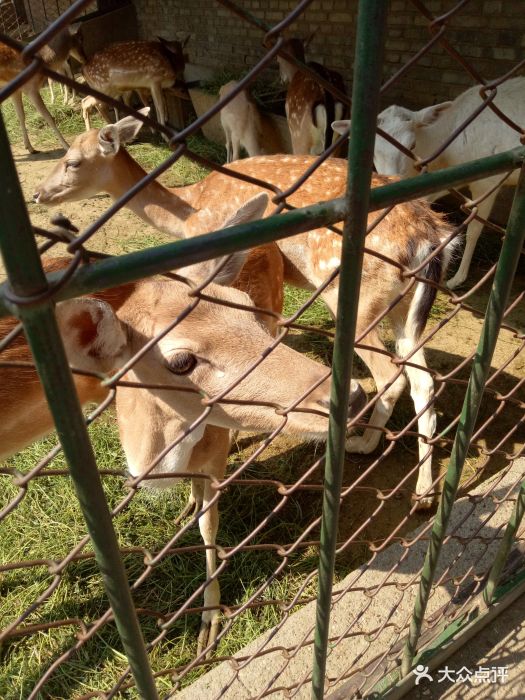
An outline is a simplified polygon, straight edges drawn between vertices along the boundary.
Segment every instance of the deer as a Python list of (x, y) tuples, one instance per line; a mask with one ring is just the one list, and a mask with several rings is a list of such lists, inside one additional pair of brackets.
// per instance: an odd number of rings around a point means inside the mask
[[(53, 117), (44, 103), (40, 94), (40, 89), (44, 86), (45, 78), (43, 74), (37, 73), (24, 83), (12, 96), (16, 113), (22, 132), (25, 149), (30, 153), (37, 153), (30, 141), (25, 123), (25, 114), (22, 98), (22, 94), (26, 95), (48, 125), (54, 132), (61, 145), (67, 150), (69, 145), (60, 132)], [(71, 32), (69, 28), (65, 28), (37, 53), (49, 68), (59, 72), (63, 70), (64, 65), (70, 55), (74, 56), (80, 62), (84, 62), (84, 56), (80, 39), (78, 32)], [(0, 87), (5, 85), (16, 78), (19, 73), (24, 69), (25, 65), (19, 53), (7, 45), (0, 42)]]
[[(425, 200), (417, 200), (398, 204), (380, 220), (367, 237), (367, 252), (364, 258), (356, 331), (358, 340), (356, 352), (369, 368), (378, 392), (364, 435), (350, 435), (345, 444), (348, 452), (371, 454), (379, 445), (384, 428), (409, 380), (410, 392), (418, 418), (419, 471), (414, 497), (416, 508), (429, 508), (432, 504), (432, 448), (427, 444), (435, 432), (434, 383), (426, 364), (423, 348), (418, 347), (436, 292), (455, 247), (453, 231), (443, 215), (433, 211)], [(116, 200), (145, 176), (145, 172), (123, 147), (139, 133), (142, 122), (131, 116), (117, 123), (83, 133), (75, 138), (68, 153), (60, 159), (34, 195), (35, 202), (50, 206), (87, 198), (104, 191)], [(258, 185), (238, 180), (216, 170), (194, 185), (169, 189), (153, 180), (125, 205), (148, 224), (176, 238), (189, 237), (218, 228), (234, 206), (238, 206), (265, 189)], [(284, 282), (311, 291), (325, 284), (329, 276), (336, 273), (340, 263), (341, 237), (330, 229), (318, 228), (277, 242), (284, 261)], [(285, 191), (314, 163), (313, 156), (269, 155), (244, 159), (228, 165), (230, 172), (255, 177)], [(290, 206), (300, 207), (344, 196), (346, 188), (347, 162), (333, 157), (323, 162), (287, 200)], [(386, 307), (395, 337), (398, 358), (410, 357), (402, 372), (392, 362), (374, 320)], [(338, 286), (335, 280), (324, 288), (320, 295), (335, 319), (337, 309)], [(435, 250), (435, 255), (418, 274), (429, 281), (413, 283), (403, 277), (401, 269), (417, 269)], [(388, 177), (375, 175), (371, 184), (378, 186), (390, 182)], [(374, 252), (392, 258), (393, 266), (375, 256)], [(375, 223), (375, 215), (370, 213), (369, 224)], [(273, 205), (269, 204), (265, 214), (271, 213)]]
[[(480, 86), (474, 86), (465, 91), (453, 101), (448, 101), (415, 111), (392, 104), (378, 115), (378, 126), (396, 139), (420, 160), (429, 156), (481, 105)], [(446, 149), (426, 165), (429, 171), (449, 167), (513, 148), (520, 145), (520, 134), (508, 125), (487, 106), (461, 132)], [(484, 226), (483, 221), (489, 218), (501, 185), (510, 186), (517, 184), (519, 171), (515, 170), (501, 182), (501, 174), (474, 182), (469, 185), (472, 199), (476, 200), (489, 193), (477, 206), (477, 218), (470, 222), (466, 230), (466, 244), (457, 273), (446, 282), (448, 289), (456, 289), (466, 281), (477, 242)], [(375, 144), (374, 163), (379, 173), (408, 177), (416, 174), (415, 161), (378, 135)], [(519, 125), (525, 127), (524, 77), (515, 77), (498, 86), (494, 105)], [(351, 122), (337, 121), (333, 125), (335, 132), (344, 133)], [(439, 192), (428, 196), (429, 201), (434, 201), (446, 193)]]
[[(74, 25), (65, 30), (61, 31), (44, 46), (40, 53), (44, 61), (54, 70), (72, 79), (74, 78), (69, 62), (70, 57), (74, 58), (79, 64), (84, 64), (87, 60), (84, 52), (81, 34), (80, 25)], [(64, 105), (68, 102), (69, 96), (69, 88), (67, 84), (62, 84), (62, 93)], [(50, 92), (51, 104), (54, 104), (55, 99), (52, 79), (48, 77), (48, 84)], [(71, 101), (73, 101), (76, 92), (71, 88)]]
[(83, 67), (83, 74), (88, 86), (118, 100), (123, 94), (135, 90), (139, 91), (150, 90), (159, 123), (165, 125), (167, 118), (167, 111), (163, 91), (178, 82), (183, 83), (184, 64), (185, 60), (183, 51), (188, 39), (183, 42), (165, 40), (159, 37), (158, 41), (131, 41), (117, 42), (109, 45), (93, 55)]
[[(343, 104), (337, 100), (309, 74), (303, 72), (294, 64), (282, 57), (278, 56), (281, 79), (287, 86), (285, 109), (292, 142), (292, 150), (295, 155), (302, 154), (320, 155), (332, 142), (333, 135), (329, 127), (333, 120), (342, 120), (345, 110)], [(346, 92), (342, 76), (337, 72), (327, 68), (316, 62), (309, 62), (305, 64), (342, 92)], [(303, 42), (298, 38), (286, 40), (285, 47), (294, 57), (305, 63), (305, 54)]]
[[(245, 148), (249, 156), (287, 152), (284, 142), (277, 126), (270, 117), (258, 108), (253, 98), (247, 90), (243, 90), (223, 107), (220, 113), (221, 125), (226, 137), (227, 164), (239, 159), (241, 146)], [(219, 91), (220, 100), (238, 86), (238, 81), (230, 81), (221, 87)]]
[[(96, 110), (102, 119), (109, 124), (112, 120), (110, 110), (107, 104), (91, 95), (88, 95), (81, 99), (81, 110), (86, 130), (88, 132), (91, 128), (91, 113)], [(146, 108), (148, 101), (148, 91), (139, 89), (138, 88), (137, 92), (142, 103)], [(125, 105), (131, 106), (132, 91), (126, 91), (121, 96)], [(115, 108), (115, 117), (118, 121), (118, 114)]]
[[(205, 591), (201, 628), (198, 640), (198, 653), (212, 650), (218, 633), (220, 589), (216, 574), (216, 539), (219, 519), (216, 496), (209, 477), (224, 478), (233, 429), (271, 432), (282, 425), (285, 433), (311, 440), (327, 439), (330, 382), (329, 369), (280, 343), (268, 354), (275, 332), (275, 316), (259, 312), (266, 309), (279, 314), (282, 308), (282, 259), (274, 243), (234, 254), (226, 260), (210, 261), (179, 269), (177, 279), (155, 278), (127, 284), (56, 305), (58, 324), (70, 364), (84, 374), (73, 374), (80, 404), (104, 401), (109, 391), (93, 373), (107, 374), (119, 369), (156, 337), (161, 339), (137, 360), (122, 380), (158, 386), (156, 390), (118, 386), (116, 400), (118, 430), (131, 476), (142, 479), (140, 486), (169, 488), (188, 472), (209, 478), (193, 478), (190, 501), (181, 517), (192, 511), (200, 514), (198, 522), (206, 549), (206, 573), (210, 582)], [(0, 459), (5, 458), (53, 430), (53, 422), (24, 337), (19, 336), (1, 352), (0, 383)], [(246, 202), (224, 222), (225, 226), (251, 221), (267, 207), (267, 194), (261, 193)], [(352, 381), (349, 406), (350, 417), (355, 417), (366, 405), (366, 395), (358, 382)], [(225, 395), (229, 402), (215, 404), (209, 414), (201, 403), (201, 396), (219, 396), (254, 363), (254, 369)], [(206, 298), (194, 305), (193, 288), (211, 276), (218, 269), (213, 281), (205, 286)], [(65, 269), (70, 258), (51, 258), (44, 267), (49, 272)], [(0, 339), (6, 336), (17, 325), (14, 318), (0, 318)], [(285, 420), (269, 405), (298, 408), (289, 412)], [(28, 367), (9, 367), (8, 363), (28, 363)], [(188, 391), (169, 390), (175, 385)], [(293, 366), (293, 377), (285, 376)], [(254, 362), (265, 355), (260, 365)]]

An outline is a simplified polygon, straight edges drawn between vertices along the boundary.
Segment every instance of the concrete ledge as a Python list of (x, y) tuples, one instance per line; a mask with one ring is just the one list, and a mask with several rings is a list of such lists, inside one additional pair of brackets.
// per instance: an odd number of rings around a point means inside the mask
[[(330, 693), (352, 674), (380, 655), (386, 656), (393, 645), (404, 637), (411, 615), (421, 568), (427, 548), (427, 541), (422, 538), (429, 525), (424, 525), (415, 531), (411, 538), (374, 554), (371, 560), (337, 584), (331, 620), (330, 637), (335, 643), (341, 635), (345, 637), (332, 648), (327, 660), (327, 671), (331, 682)], [(315, 605), (311, 602), (294, 614), (284, 616), (281, 624), (261, 636), (234, 656), (236, 660), (223, 663), (174, 696), (180, 700), (206, 699), (245, 700), (272, 693), (277, 697), (293, 697), (301, 700), (311, 698), (309, 681), (312, 664), (312, 645)], [(443, 549), (436, 586), (429, 602), (426, 619), (452, 599), (459, 587), (472, 580), (472, 571), (483, 574), (491, 566), (497, 543), (491, 541), (494, 536), (500, 537), (512, 511), (514, 495), (525, 474), (525, 459), (520, 459), (458, 501), (453, 511), (449, 537)], [(229, 634), (236, 633), (234, 624)]]

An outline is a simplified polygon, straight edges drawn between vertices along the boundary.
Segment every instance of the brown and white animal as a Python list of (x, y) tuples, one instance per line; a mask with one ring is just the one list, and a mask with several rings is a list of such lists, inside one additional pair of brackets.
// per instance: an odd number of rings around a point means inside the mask
[(163, 90), (172, 86), (178, 81), (183, 81), (184, 65), (183, 42), (160, 39), (157, 41), (129, 41), (113, 43), (96, 53), (83, 67), (83, 74), (89, 86), (115, 99), (119, 99), (123, 94), (135, 90), (150, 90), (159, 123), (165, 124), (167, 116)]
[[(25, 147), (28, 152), (35, 153), (34, 149), (30, 142), (25, 123), (25, 114), (22, 98), (22, 94), (26, 95), (49, 126), (53, 130), (62, 146), (67, 150), (69, 146), (58, 129), (54, 119), (41, 98), (40, 91), (45, 82), (45, 76), (39, 73), (33, 76), (18, 90), (12, 96), (17, 116), (22, 132)], [(68, 28), (65, 28), (40, 50), (39, 54), (48, 67), (58, 72), (62, 71), (65, 63), (70, 55), (82, 62), (84, 58), (79, 35)], [(15, 50), (0, 42), (0, 86), (4, 86), (16, 77), (25, 67), (21, 57)]]
[[(332, 143), (333, 133), (330, 127), (333, 120), (341, 120), (344, 114), (344, 105), (336, 99), (310, 75), (303, 72), (294, 64), (279, 55), (278, 60), (282, 82), (288, 85), (285, 107), (292, 143), (293, 154), (303, 154), (320, 155)], [(342, 75), (315, 62), (308, 62), (307, 65), (323, 78), (344, 93), (346, 92)], [(284, 47), (299, 60), (305, 63), (304, 46), (300, 39), (289, 39)]]
[[(245, 149), (249, 156), (280, 153), (287, 153), (286, 146), (276, 124), (272, 121), (271, 117), (260, 110), (247, 90), (243, 90), (220, 111), (220, 119), (226, 138), (227, 162), (231, 162), (239, 159), (241, 146)], [(221, 87), (219, 91), (220, 100), (227, 95), (239, 84), (235, 81), (230, 81)]]
[[(166, 478), (142, 482), (153, 487), (170, 486), (187, 471), (223, 479), (230, 445), (230, 430), (272, 431), (284, 423), (284, 432), (311, 439), (326, 439), (330, 381), (327, 368), (280, 344), (225, 396), (230, 400), (240, 399), (241, 403), (218, 403), (196, 428), (184, 437), (189, 426), (205, 413), (200, 395), (217, 396), (266, 352), (273, 338), (253, 313), (212, 301), (264, 307), (279, 312), (282, 305), (282, 260), (277, 248), (272, 244), (234, 255), (205, 291), (211, 301), (202, 300), (124, 375), (128, 381), (165, 385), (166, 389), (153, 390), (119, 387), (117, 393), (117, 413), (120, 435), (132, 476), (147, 478), (149, 473), (166, 474)], [(76, 369), (107, 373), (120, 367), (171, 324), (194, 300), (189, 286), (176, 280), (150, 279), (58, 304), (57, 317), (69, 360)], [(2, 459), (52, 430), (53, 422), (34, 369), (4, 366), (0, 368), (0, 442)], [(198, 522), (206, 546), (206, 574), (212, 581), (205, 590), (204, 605), (213, 609), (204, 612), (198, 650), (212, 644), (217, 636), (220, 593), (215, 575), (216, 565), (215, 541), (218, 524), (217, 498), (209, 479), (192, 480), (192, 505), (203, 512)], [(80, 402), (102, 401), (108, 393), (97, 378), (76, 374), (75, 382)], [(0, 355), (3, 362), (31, 362), (31, 356), (23, 335), (17, 337)], [(244, 204), (226, 224), (250, 220), (266, 206), (266, 195), (259, 195)], [(178, 271), (197, 283), (209, 275), (212, 261)], [(350, 410), (354, 415), (365, 406), (364, 393), (357, 382), (353, 383)], [(316, 385), (295, 411), (289, 412), (285, 421), (266, 402), (287, 408)], [(0, 339), (10, 332), (17, 321), (0, 317)], [(49, 272), (63, 268), (68, 261), (54, 258), (47, 267)], [(175, 384), (201, 393), (169, 390)], [(234, 283), (236, 289), (222, 286)], [(267, 405), (256, 405), (259, 399)]]
[[(81, 109), (84, 122), (87, 132), (91, 127), (91, 113), (96, 110), (102, 119), (107, 123), (112, 123), (110, 107), (104, 102), (98, 99), (92, 95), (88, 95), (81, 99)], [(136, 90), (143, 104), (146, 108), (149, 94), (147, 90)], [(127, 91), (121, 95), (124, 104), (129, 106), (131, 103), (132, 91)], [(119, 116), (115, 108), (115, 121), (118, 120)]]
[[(452, 102), (446, 102), (414, 111), (395, 105), (386, 108), (378, 117), (378, 125), (421, 159), (431, 155), (481, 104), (480, 86), (475, 86), (464, 92)], [(460, 164), (520, 146), (520, 133), (508, 126), (500, 117), (487, 107), (465, 128), (439, 156), (428, 164), (428, 170), (432, 171)], [(525, 129), (525, 77), (516, 77), (501, 84), (498, 88), (494, 103), (499, 109), (518, 125)], [(374, 163), (380, 173), (409, 177), (417, 174), (413, 160), (378, 135), (375, 144)], [(466, 280), (477, 241), (484, 226), (483, 222), (475, 219), (467, 226), (465, 248), (459, 269), (447, 283), (448, 288), (455, 289)], [(487, 193), (491, 193), (477, 205), (477, 215), (482, 219), (488, 219), (499, 191), (498, 184), (503, 179), (500, 174), (474, 182), (469, 185), (473, 201)], [(514, 170), (504, 182), (505, 186), (517, 184), (519, 170)], [(347, 128), (348, 122), (334, 124), (335, 129), (341, 133)], [(439, 192), (427, 197), (432, 202), (445, 192)]]
[[(80, 25), (74, 25), (58, 33), (49, 43), (42, 48), (40, 55), (49, 67), (55, 71), (70, 78), (74, 78), (69, 62), (70, 57), (74, 59), (82, 65), (86, 62), (81, 35)], [(63, 102), (73, 101), (75, 94), (74, 89), (71, 89), (71, 96), (69, 96), (69, 87), (65, 84), (61, 85), (62, 90)], [(50, 91), (51, 103), (54, 104), (54, 96), (53, 81), (48, 77), (48, 83)]]
[[(426, 366), (423, 348), (416, 349), (435, 296), (435, 288), (422, 282), (415, 284), (403, 277), (398, 264), (413, 270), (452, 234), (442, 215), (432, 211), (428, 203), (419, 200), (398, 205), (367, 236), (367, 248), (392, 259), (395, 264), (390, 265), (372, 254), (365, 254), (356, 333), (361, 345), (355, 350), (370, 369), (378, 391), (369, 425), (363, 435), (350, 437), (345, 446), (349, 452), (370, 453), (378, 446), (385, 425), (406, 385), (405, 372), (410, 381), (410, 390), (418, 418), (420, 468), (416, 488), (419, 507), (428, 507), (432, 501), (431, 449), (426, 442), (435, 432), (436, 421), (433, 403), (434, 385)], [(50, 205), (86, 198), (103, 191), (117, 199), (145, 175), (144, 171), (122, 146), (136, 135), (142, 123), (129, 117), (116, 124), (88, 132), (77, 137), (66, 155), (56, 165), (35, 195), (35, 202)], [(190, 186), (168, 190), (156, 181), (149, 184), (126, 205), (149, 224), (176, 237), (190, 236), (219, 228), (233, 208), (253, 197), (261, 188), (214, 171), (200, 182)], [(278, 242), (284, 261), (285, 282), (311, 290), (318, 287), (339, 267), (341, 238), (328, 229), (316, 229)], [(230, 170), (265, 180), (284, 191), (292, 185), (314, 161), (312, 157), (274, 155), (250, 158), (230, 164)], [(343, 196), (346, 186), (347, 162), (339, 159), (329, 159), (288, 199), (291, 206), (300, 207)], [(392, 303), (389, 313), (399, 357), (411, 357), (402, 373), (392, 364), (374, 321)], [(448, 264), (453, 244), (448, 244), (419, 274), (438, 284)], [(320, 294), (334, 316), (337, 308), (338, 287), (335, 281)], [(373, 185), (384, 185), (389, 178), (374, 177)], [(370, 225), (377, 215), (371, 214)]]

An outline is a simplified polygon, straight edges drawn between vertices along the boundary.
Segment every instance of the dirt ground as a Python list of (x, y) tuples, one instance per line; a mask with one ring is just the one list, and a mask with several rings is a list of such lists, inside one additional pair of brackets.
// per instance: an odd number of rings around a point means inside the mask
[[(347, 540), (378, 506), (377, 493), (393, 489), (406, 474), (410, 464), (416, 464), (417, 445), (414, 438), (408, 437), (400, 440), (393, 450), (389, 450), (389, 441), (384, 440), (383, 449), (370, 456), (348, 456), (345, 484), (349, 486), (362, 476), (365, 470), (381, 458), (358, 492), (350, 494), (343, 502), (340, 525), (341, 540)], [(509, 404), (480, 433), (465, 467), (463, 480), (475, 485), (506, 463), (503, 453), (514, 454), (525, 442), (525, 429), (523, 423), (511, 434), (511, 429), (523, 419), (523, 410)], [(477, 345), (483, 319), (467, 308), (463, 308), (427, 342), (427, 363), (438, 375), (445, 376), (455, 369)], [(501, 331), (493, 361), (492, 368), (505, 367), (491, 385), (502, 394), (515, 390), (517, 384), (525, 375), (525, 354), (523, 335), (525, 331), (525, 305), (522, 301), (508, 316), (506, 324), (516, 331), (506, 328)], [(122, 210), (92, 238), (90, 248), (106, 252), (121, 253), (162, 242), (169, 239), (146, 225), (130, 212)], [(13, 151), (31, 221), (38, 226), (48, 226), (50, 217), (55, 211), (33, 203), (32, 194), (63, 152), (55, 151), (28, 155), (18, 146)], [(364, 539), (382, 541), (410, 511), (410, 499), (399, 496), (382, 501), (378, 512), (363, 534)], [(437, 381), (438, 430), (442, 430), (460, 411), (469, 367), (454, 375), (454, 381), (441, 386)], [(74, 222), (81, 230), (110, 205), (110, 196), (99, 195), (91, 199), (62, 205), (60, 211)], [(405, 392), (389, 424), (392, 431), (399, 430), (413, 417), (413, 408), (409, 395)], [(275, 446), (275, 456), (281, 463), (284, 455), (299, 456), (299, 463), (304, 451), (294, 441), (281, 438)], [(454, 308), (445, 295), (439, 294), (427, 330), (443, 319)], [(452, 442), (448, 439), (435, 450), (435, 476), (446, 468)], [(493, 394), (485, 397), (478, 425), (490, 418), (501, 405)], [(297, 496), (304, 513), (314, 513), (320, 505), (310, 490)], [(473, 266), (471, 280), (478, 279), (491, 263), (490, 254), (483, 253), (483, 238), (480, 257)], [(483, 313), (488, 296), (486, 285), (465, 303)], [(368, 548), (361, 539), (362, 545), (353, 547), (346, 564), (354, 565), (367, 555)], [(525, 288), (525, 262), (522, 258), (513, 290), (513, 299)], [(365, 367), (357, 365), (366, 391), (373, 391), (373, 384)], [(507, 439), (487, 463), (486, 450), (495, 447), (506, 434)], [(268, 471), (272, 470), (274, 448), (265, 452)], [(426, 515), (411, 517), (407, 529), (413, 529)], [(525, 401), (525, 386), (516, 389), (515, 397)], [(414, 489), (416, 477), (413, 473), (405, 487), (410, 490)], [(318, 472), (311, 476), (313, 481), (320, 481), (322, 475)]]

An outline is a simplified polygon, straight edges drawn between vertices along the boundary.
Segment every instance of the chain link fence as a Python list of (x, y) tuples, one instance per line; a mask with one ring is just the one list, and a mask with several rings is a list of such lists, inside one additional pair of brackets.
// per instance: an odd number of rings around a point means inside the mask
[[(7, 278), (1, 295), (2, 451), (6, 456), (53, 427), (44, 405), (45, 393), (58, 434), (7, 458), (2, 467), (2, 613), (3, 697), (307, 697), (401, 697), (414, 681), (414, 666), (436, 667), (453, 647), (522, 593), (524, 582), (521, 525), (524, 506), (524, 337), (522, 248), (525, 228), (524, 182), (520, 179), (506, 228), (484, 218), (483, 203), (523, 165), (523, 125), (497, 102), (502, 87), (519, 74), (523, 64), (488, 82), (447, 38), (447, 30), (470, 3), (462, 0), (435, 17), (423, 2), (411, 1), (429, 27), (428, 43), (382, 82), (382, 54), (387, 30), (388, 2), (359, 2), (351, 99), (289, 53), (287, 39), (312, 2), (304, 0), (272, 27), (229, 0), (214, 3), (260, 30), (265, 55), (227, 96), (181, 131), (53, 71), (41, 61), (38, 50), (90, 4), (78, 0), (25, 48), (5, 33), (0, 40), (20, 54), (21, 71), (0, 90), (2, 103), (36, 74), (47, 75), (134, 117), (121, 127), (80, 136), (55, 170), (55, 180), (81, 192), (82, 167), (94, 181), (101, 161), (125, 164), (110, 176), (120, 185), (113, 204), (81, 231), (61, 215), (45, 228), (31, 225), (3, 124), (0, 133), (0, 242)], [(330, 157), (341, 144), (334, 142), (321, 156), (259, 156), (226, 168), (196, 151), (190, 138), (280, 55), (299, 66), (352, 111), (348, 162)], [(430, 154), (396, 140), (380, 118), (376, 136), (372, 127), (391, 90), (437, 45), (453, 57), (479, 89), (478, 104)], [(166, 210), (178, 220), (179, 240), (116, 256), (91, 243), (118, 211), (159, 196), (155, 181), (184, 158), (212, 172), (205, 180), (163, 194)], [(433, 170), (433, 163), (488, 111), (513, 132), (511, 147), (489, 150), (482, 158)], [(450, 290), (445, 282), (460, 263), (465, 229), (480, 221), (504, 243), (474, 258), (467, 285)], [(151, 126), (168, 141), (172, 154), (146, 175), (123, 148), (142, 125)], [(421, 172), (404, 180), (372, 174), (379, 155), (374, 138), (395, 148)], [(455, 197), (447, 216), (435, 212), (420, 198), (447, 190)], [(483, 195), (469, 197), (462, 186), (473, 182), (486, 184)], [(75, 393), (92, 407), (83, 416)]]

